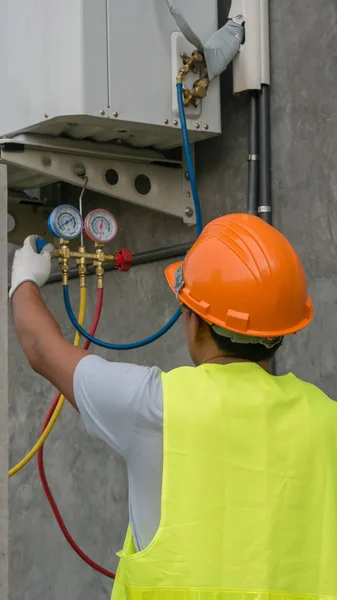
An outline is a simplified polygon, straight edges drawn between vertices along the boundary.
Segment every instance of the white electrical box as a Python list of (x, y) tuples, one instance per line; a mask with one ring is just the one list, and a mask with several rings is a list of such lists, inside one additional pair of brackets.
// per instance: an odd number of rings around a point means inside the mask
[[(125, 143), (135, 147), (164, 149), (181, 145), (180, 125), (175, 94), (175, 77), (181, 64), (180, 53), (194, 50), (180, 33), (163, 0), (1, 0), (0, 39), (0, 73), (1, 83), (0, 106), (0, 136), (9, 138), (19, 133), (39, 134), (56, 137), (60, 136), (76, 140)], [(188, 125), (192, 142), (212, 136), (221, 132), (219, 80), (211, 82), (207, 97), (199, 107), (187, 109)], [(217, 0), (177, 0), (179, 7), (192, 27), (204, 42), (218, 29)], [(195, 75), (186, 80), (187, 85), (194, 83)]]

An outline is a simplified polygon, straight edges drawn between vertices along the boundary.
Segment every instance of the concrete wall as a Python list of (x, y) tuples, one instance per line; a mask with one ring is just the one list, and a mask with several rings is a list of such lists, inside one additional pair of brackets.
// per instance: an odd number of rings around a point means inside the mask
[(7, 337), (8, 325), (7, 275), (7, 230), (6, 225), (7, 219), (6, 215), (7, 211), (7, 174), (6, 169), (2, 164), (0, 167), (0, 280), (2, 284), (0, 288), (0, 336), (2, 351), (0, 366), (0, 597), (7, 600), (8, 594), (8, 480), (7, 476), (8, 466), (8, 358), (7, 353), (8, 341)]
[(273, 92), (272, 100), (273, 150), (273, 189), (276, 226), (284, 232), (300, 254), (305, 266), (316, 309), (316, 319), (307, 331), (287, 341), (279, 359), (279, 368), (289, 370), (295, 370), (298, 375), (319, 385), (332, 397), (337, 398), (337, 242), (337, 171), (336, 167), (337, 149), (337, 5), (335, 0), (307, 0), (300, 2), (285, 0), (279, 3), (275, 0), (272, 4), (272, 32)]
[[(276, 224), (293, 242), (305, 264), (316, 307), (316, 321), (307, 331), (287, 341), (278, 361), (278, 371), (292, 370), (336, 397), (337, 325), (336, 245), (337, 227), (337, 184), (336, 173), (337, 139), (336, 77), (337, 69), (337, 17), (335, 0), (305, 0), (297, 2), (271, 0), (273, 85), (272, 104), (273, 132), (273, 187)], [(127, 521), (127, 485), (123, 462), (102, 444), (89, 440), (77, 414), (67, 406), (46, 447), (46, 465), (52, 487), (70, 530), (92, 558), (109, 568), (117, 566), (114, 554), (121, 544)], [(62, 539), (41, 491), (34, 462), (11, 482), (10, 511), (10, 600), (87, 600), (108, 598), (111, 586), (109, 581), (81, 563)], [(205, 221), (227, 212), (245, 210), (247, 175), (247, 98), (231, 98), (229, 74), (223, 80), (223, 137), (199, 145), (197, 152), (197, 169)], [(163, 272), (166, 262), (136, 268), (128, 274), (113, 273), (107, 277), (105, 310), (98, 335), (121, 342), (138, 339), (161, 326), (176, 308), (175, 302), (165, 284)], [(53, 393), (49, 385), (30, 371), (10, 326), (9, 343), (10, 387), (10, 465), (14, 464), (34, 442)], [(129, 245), (137, 252), (190, 239), (193, 234), (178, 221), (120, 203), (107, 201), (122, 226), (116, 245)], [(179, 323), (164, 339), (138, 352), (101, 354), (112, 360), (134, 361), (140, 364), (157, 364), (165, 370), (189, 362)], [(60, 287), (50, 286), (43, 291), (46, 302), (70, 340), (73, 335), (62, 304)], [(89, 315), (93, 312), (95, 295), (92, 280), (89, 298)], [(78, 300), (77, 285), (72, 283), (71, 289), (74, 307)], [(99, 199), (90, 195), (90, 205)], [(228, 4), (221, 9), (224, 17)]]

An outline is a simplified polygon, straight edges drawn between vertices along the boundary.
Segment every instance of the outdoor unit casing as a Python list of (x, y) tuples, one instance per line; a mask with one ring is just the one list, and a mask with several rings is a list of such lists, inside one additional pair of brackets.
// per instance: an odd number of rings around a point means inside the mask
[[(180, 33), (163, 0), (2, 0), (0, 26), (1, 83), (0, 106), (0, 135), (8, 138), (21, 132), (66, 137), (76, 140), (90, 139), (100, 143), (117, 141), (137, 147), (151, 147), (163, 149), (181, 145), (180, 123), (175, 92), (175, 75), (181, 65), (180, 52), (194, 50)], [(192, 142), (221, 132), (219, 80), (215, 79), (211, 84), (207, 98), (196, 108), (186, 109)], [(217, 0), (178, 0), (179, 6), (193, 28), (205, 42), (218, 27), (217, 12)], [(194, 83), (195, 75), (186, 80), (187, 85)]]

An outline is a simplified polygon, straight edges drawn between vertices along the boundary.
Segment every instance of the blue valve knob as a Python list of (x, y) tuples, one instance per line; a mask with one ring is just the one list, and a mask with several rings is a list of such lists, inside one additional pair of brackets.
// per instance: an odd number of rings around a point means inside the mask
[(40, 253), (46, 245), (47, 243), (46, 241), (42, 239), (38, 239), (36, 242), (36, 245), (37, 253)]

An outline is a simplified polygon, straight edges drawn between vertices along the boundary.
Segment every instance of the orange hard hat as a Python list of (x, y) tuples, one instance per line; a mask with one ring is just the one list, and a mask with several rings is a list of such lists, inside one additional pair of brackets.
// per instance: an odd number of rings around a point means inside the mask
[(295, 251), (287, 240), (281, 233), (258, 217), (247, 214), (233, 214), (218, 218), (207, 225), (187, 255), (184, 261), (170, 266), (166, 269), (166, 278), (172, 290), (176, 292), (180, 302), (189, 308), (210, 324), (230, 331), (249, 336), (272, 338), (294, 333), (304, 328), (311, 322), (314, 313), (312, 301), (308, 294), (304, 269)]

